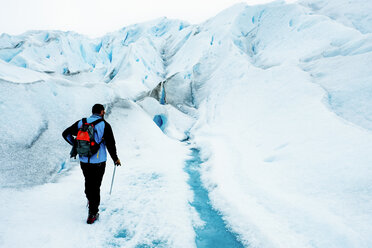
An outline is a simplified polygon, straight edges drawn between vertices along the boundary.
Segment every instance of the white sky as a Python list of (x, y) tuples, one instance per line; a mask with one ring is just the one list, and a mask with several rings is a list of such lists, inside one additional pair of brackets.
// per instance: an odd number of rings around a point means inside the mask
[(209, 18), (214, 16), (221, 11), (237, 3), (242, 2), (249, 4), (261, 4), (273, 1), (271, 0), (162, 0), (0, 0), (0, 33), (7, 33), (15, 36), (28, 30), (59, 30), (66, 31), (70, 30), (93, 37), (97, 37), (116, 30), (128, 25), (142, 22), (165, 16), (171, 19), (179, 19), (187, 21), (191, 23), (199, 23)]

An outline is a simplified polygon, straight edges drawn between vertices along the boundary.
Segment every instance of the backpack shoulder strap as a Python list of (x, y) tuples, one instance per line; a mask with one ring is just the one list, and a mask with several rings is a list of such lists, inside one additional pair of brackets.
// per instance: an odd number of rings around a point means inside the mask
[(101, 118), (99, 119), (98, 119), (91, 123), (89, 123), (94, 125), (94, 126), (101, 122), (102, 121), (104, 120)]
[[(95, 121), (91, 123), (89, 124), (91, 124), (95, 127), (95, 125), (96, 125), (101, 122), (105, 120), (103, 118), (99, 118), (101, 119), (98, 119)], [(104, 141), (103, 136), (100, 143), (98, 143), (99, 145)], [(95, 129), (94, 127), (94, 132), (97, 132), (96, 127)]]
[(85, 123), (87, 123), (87, 119), (86, 118), (82, 118), (81, 123), (81, 127), (80, 125), (79, 129), (84, 127)]

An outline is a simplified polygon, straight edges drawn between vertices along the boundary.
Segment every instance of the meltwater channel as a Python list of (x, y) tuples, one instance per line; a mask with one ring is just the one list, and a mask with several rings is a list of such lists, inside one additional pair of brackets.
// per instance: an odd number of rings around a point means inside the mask
[(184, 170), (189, 174), (189, 178), (188, 182), (194, 193), (194, 199), (191, 204), (198, 212), (201, 219), (206, 223), (201, 227), (195, 227), (194, 229), (196, 233), (196, 246), (199, 248), (244, 248), (243, 244), (237, 239), (237, 235), (231, 232), (226, 226), (220, 213), (219, 213), (211, 206), (207, 190), (202, 185), (200, 174), (200, 166), (202, 162), (200, 158), (200, 150), (192, 148), (192, 158), (186, 161), (186, 164)]

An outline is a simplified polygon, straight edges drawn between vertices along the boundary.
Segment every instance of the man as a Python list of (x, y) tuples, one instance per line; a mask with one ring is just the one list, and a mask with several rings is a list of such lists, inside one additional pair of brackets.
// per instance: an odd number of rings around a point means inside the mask
[(84, 156), (79, 153), (79, 157), (82, 171), (85, 178), (85, 193), (88, 200), (89, 208), (89, 214), (87, 219), (87, 223), (90, 224), (94, 223), (99, 217), (98, 209), (100, 202), (100, 188), (105, 169), (107, 157), (106, 148), (114, 162), (115, 166), (121, 165), (117, 155), (115, 141), (110, 124), (103, 119), (105, 113), (104, 106), (100, 104), (95, 104), (92, 108), (92, 115), (90, 117), (76, 122), (65, 130), (62, 134), (63, 138), (73, 147), (71, 154), (72, 157), (77, 155), (76, 149), (77, 143), (77, 139), (72, 136), (78, 136), (78, 132), (81, 132), (83, 124), (83, 120), (92, 125), (94, 125), (94, 141), (96, 142), (98, 151), (90, 156)]

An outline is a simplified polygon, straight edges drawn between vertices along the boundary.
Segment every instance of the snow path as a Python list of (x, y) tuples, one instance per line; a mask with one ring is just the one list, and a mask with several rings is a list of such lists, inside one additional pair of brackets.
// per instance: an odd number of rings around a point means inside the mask
[(48, 183), (30, 188), (18, 189), (4, 188), (0, 190), (0, 197), (5, 204), (0, 204), (0, 247), (14, 248), (19, 247), (157, 247), (195, 247), (195, 235), (192, 222), (196, 215), (189, 203), (192, 198), (192, 193), (187, 182), (187, 173), (183, 171), (184, 162), (187, 158), (188, 150), (186, 146), (165, 136), (148, 115), (134, 103), (127, 101), (119, 101), (112, 109), (107, 119), (112, 126), (117, 143), (118, 153), (123, 165), (116, 170), (115, 180), (112, 195), (108, 194), (110, 187), (113, 169), (112, 161), (109, 157), (102, 184), (101, 193), (100, 220), (93, 225), (85, 224), (87, 213), (84, 191), (84, 180), (78, 163), (66, 161), (66, 169), (62, 169), (54, 183)]
[(202, 162), (200, 158), (200, 152), (198, 149), (192, 148), (192, 158), (186, 161), (185, 171), (189, 174), (190, 177), (188, 181), (194, 192), (194, 199), (191, 204), (198, 212), (201, 219), (205, 222), (204, 225), (195, 227), (196, 236), (196, 244), (198, 248), (220, 248), (228, 247), (231, 248), (245, 247), (237, 239), (237, 234), (231, 232), (223, 221), (223, 216), (212, 207), (208, 196), (208, 191), (203, 187), (199, 170)]

